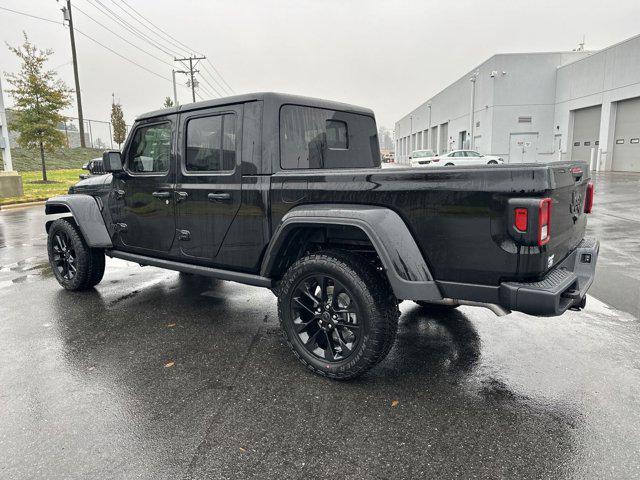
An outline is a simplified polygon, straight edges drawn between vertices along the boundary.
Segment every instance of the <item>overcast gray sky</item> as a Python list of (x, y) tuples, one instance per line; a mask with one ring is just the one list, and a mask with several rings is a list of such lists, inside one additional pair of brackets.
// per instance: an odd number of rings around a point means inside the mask
[[(235, 92), (278, 91), (332, 99), (369, 107), (375, 110), (379, 124), (392, 128), (398, 118), (496, 52), (571, 50), (586, 35), (586, 49), (599, 49), (639, 33), (640, 0), (609, 1), (593, 0), (486, 0), (429, 1), (425, 0), (386, 1), (370, 0), (185, 0), (124, 0), (144, 16), (177, 39), (207, 55)], [(80, 35), (76, 36), (85, 118), (108, 120), (112, 92), (121, 103), (128, 123), (141, 112), (160, 108), (165, 96), (172, 95), (171, 83), (133, 65)], [(146, 37), (150, 44), (130, 33), (96, 8), (97, 0), (73, 0), (75, 27), (125, 56), (164, 77), (171, 78), (170, 67), (122, 41), (81, 13), (80, 9), (135, 44), (171, 64), (171, 56), (153, 47), (153, 36)], [(56, 50), (50, 64), (72, 88), (73, 80), (68, 30), (61, 25), (28, 18), (0, 10), (0, 39), (13, 45), (20, 44), (23, 29), (38, 46)], [(0, 0), (1, 6), (60, 21), (62, 4), (53, 0)], [(122, 11), (127, 8), (123, 0), (98, 0), (147, 35), (151, 33)], [(0, 71), (16, 71), (19, 63), (3, 44), (0, 49)], [(181, 86), (178, 97), (184, 103), (190, 100), (189, 91)], [(76, 116), (74, 108), (66, 113)]]

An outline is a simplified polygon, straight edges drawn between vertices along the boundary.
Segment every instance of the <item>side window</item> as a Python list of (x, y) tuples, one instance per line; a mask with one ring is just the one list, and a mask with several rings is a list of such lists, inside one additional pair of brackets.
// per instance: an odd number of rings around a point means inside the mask
[(140, 127), (136, 129), (128, 154), (127, 163), (128, 168), (131, 172), (138, 173), (157, 173), (168, 172), (170, 163), (171, 145), (171, 123), (164, 123)]
[(194, 118), (187, 121), (186, 132), (186, 144), (185, 167), (188, 172), (212, 172), (231, 171), (235, 168), (236, 145), (236, 125), (235, 114), (225, 114), (206, 117)]
[(282, 168), (287, 169), (359, 168), (368, 168), (380, 165), (380, 155), (375, 120), (370, 116), (319, 108), (294, 105), (282, 105), (280, 112), (280, 163)]

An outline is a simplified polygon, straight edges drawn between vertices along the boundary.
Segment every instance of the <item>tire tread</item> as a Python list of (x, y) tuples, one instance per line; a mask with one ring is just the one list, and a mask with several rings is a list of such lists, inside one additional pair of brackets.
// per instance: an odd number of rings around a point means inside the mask
[[(382, 361), (393, 346), (397, 332), (399, 313), (398, 304), (384, 274), (378, 271), (361, 255), (339, 250), (326, 250), (303, 257), (294, 263), (285, 274), (277, 290), (279, 319), (286, 343), (300, 362), (313, 372), (326, 377), (338, 380), (345, 380), (357, 377)], [(300, 355), (286, 333), (284, 322), (285, 315), (284, 308), (283, 293), (294, 287), (298, 279), (297, 272), (309, 265), (321, 265), (328, 264), (340, 270), (342, 274), (348, 276), (359, 291), (363, 291), (372, 300), (373, 314), (370, 318), (371, 328), (370, 336), (373, 342), (355, 364), (342, 372), (326, 371), (313, 365), (304, 357)]]

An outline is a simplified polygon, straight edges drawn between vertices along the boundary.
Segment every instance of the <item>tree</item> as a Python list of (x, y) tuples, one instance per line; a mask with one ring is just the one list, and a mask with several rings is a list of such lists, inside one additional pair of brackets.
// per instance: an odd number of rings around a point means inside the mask
[(14, 74), (6, 73), (7, 79), (13, 88), (8, 90), (14, 101), (15, 116), (9, 127), (19, 132), (18, 145), (30, 149), (39, 148), (40, 152), (42, 172), (42, 181), (47, 182), (45, 151), (49, 152), (66, 145), (66, 138), (64, 133), (57, 129), (57, 125), (64, 121), (65, 117), (60, 114), (61, 110), (71, 105), (71, 90), (57, 77), (55, 72), (51, 70), (45, 70), (45, 64), (54, 51), (50, 50), (41, 50), (29, 42), (27, 34), (23, 31), (24, 41), (23, 46), (17, 47), (7, 46), (22, 62), (19, 73)]
[(113, 129), (113, 140), (117, 143), (119, 148), (124, 141), (126, 137), (126, 126), (121, 105), (113, 100), (112, 104), (111, 115), (111, 121)]
[(174, 103), (172, 99), (168, 96), (166, 96), (164, 102), (163, 107), (165, 108), (169, 108), (174, 106)]

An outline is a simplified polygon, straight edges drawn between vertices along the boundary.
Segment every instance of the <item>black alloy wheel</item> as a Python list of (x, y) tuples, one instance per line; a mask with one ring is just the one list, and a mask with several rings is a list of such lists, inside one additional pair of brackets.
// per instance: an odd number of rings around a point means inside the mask
[(298, 340), (307, 351), (326, 362), (339, 362), (348, 358), (358, 346), (361, 336), (359, 320), (361, 314), (356, 302), (348, 289), (332, 276), (324, 274), (318, 274), (302, 279), (295, 288), (293, 296), (290, 303), (291, 315)]
[(354, 252), (335, 250), (328, 250), (308, 255), (299, 259), (287, 270), (276, 288), (279, 318), (287, 344), (298, 360), (314, 373), (334, 379), (344, 380), (357, 377), (383, 360), (393, 345), (397, 330), (399, 313), (397, 301), (383, 272), (379, 271), (370, 260)]
[(52, 222), (48, 230), (47, 250), (50, 264), (55, 278), (65, 289), (73, 291), (85, 290), (96, 285), (102, 280), (105, 268), (105, 259), (104, 250), (89, 247), (83, 237), (73, 218), (61, 218)]
[(53, 236), (52, 248), (53, 254), (51, 261), (52, 265), (57, 271), (59, 276), (64, 279), (70, 281), (77, 275), (77, 262), (75, 250), (72, 242), (66, 232), (59, 230)]

